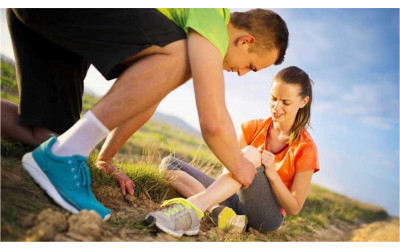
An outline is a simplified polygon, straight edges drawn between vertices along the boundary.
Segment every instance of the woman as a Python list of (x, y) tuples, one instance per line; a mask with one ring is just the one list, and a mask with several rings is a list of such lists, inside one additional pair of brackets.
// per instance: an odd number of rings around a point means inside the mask
[[(319, 170), (317, 147), (306, 129), (309, 125), (312, 99), (312, 82), (307, 74), (299, 68), (293, 66), (281, 70), (274, 78), (271, 89), (270, 102), (271, 117), (267, 119), (252, 120), (242, 124), (242, 132), (237, 139), (243, 155), (257, 168), (257, 175), (248, 189), (242, 190), (240, 184), (231, 177), (230, 173), (226, 170), (215, 180), (193, 167), (173, 157), (166, 157), (159, 168), (166, 170), (166, 177), (172, 181), (172, 186), (186, 199), (178, 198), (163, 202), (164, 209), (151, 213), (146, 217), (146, 221), (151, 224), (155, 224), (162, 230), (175, 236), (198, 234), (201, 219), (206, 211), (210, 211), (213, 221), (217, 224), (222, 222), (229, 223), (231, 219), (238, 219), (235, 214), (244, 215), (248, 218), (248, 225), (262, 232), (275, 231), (281, 224), (285, 215), (295, 215), (300, 212), (305, 201), (313, 174)], [(227, 221), (222, 221), (222, 214), (229, 217)], [(215, 206), (219, 204), (230, 208)], [(218, 225), (222, 228), (226, 225)]]

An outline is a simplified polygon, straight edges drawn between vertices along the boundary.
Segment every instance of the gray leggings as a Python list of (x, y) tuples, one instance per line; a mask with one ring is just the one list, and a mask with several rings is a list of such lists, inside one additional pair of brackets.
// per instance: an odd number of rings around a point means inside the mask
[[(282, 224), (283, 218), (280, 209), (280, 205), (277, 199), (273, 193), (268, 179), (265, 175), (265, 167), (263, 166), (257, 168), (257, 173), (254, 180), (250, 186), (244, 190), (240, 190), (229, 198), (219, 204), (232, 208), (237, 214), (248, 216), (248, 226), (249, 226), (261, 232), (275, 231)], [(170, 156), (164, 158), (160, 165), (160, 170), (180, 170), (186, 172), (197, 180), (206, 188), (212, 184), (216, 180), (201, 171), (174, 157)]]

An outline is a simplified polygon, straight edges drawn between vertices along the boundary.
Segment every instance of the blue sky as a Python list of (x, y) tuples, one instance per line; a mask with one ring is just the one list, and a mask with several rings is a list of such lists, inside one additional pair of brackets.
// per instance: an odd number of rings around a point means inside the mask
[[(237, 130), (240, 123), (255, 118), (269, 117), (268, 98), (272, 78), (281, 69), (288, 66), (295, 65), (305, 70), (314, 81), (314, 99), (311, 122), (313, 128), (310, 132), (318, 145), (321, 169), (313, 178), (313, 182), (353, 198), (385, 207), (393, 215), (399, 215), (399, 9), (274, 9), (287, 23), (290, 34), (290, 41), (285, 62), (281, 65), (272, 67), (256, 73), (251, 72), (241, 78), (232, 73), (225, 73), (227, 105)], [(158, 111), (180, 117), (194, 127), (199, 129), (192, 83), (190, 81), (168, 96), (161, 104)], [(92, 67), (86, 80), (86, 91), (100, 95), (104, 94), (114, 81), (106, 82)], [(2, 41), (1, 52), (12, 57), (12, 52), (5, 23), (4, 9), (1, 13)]]

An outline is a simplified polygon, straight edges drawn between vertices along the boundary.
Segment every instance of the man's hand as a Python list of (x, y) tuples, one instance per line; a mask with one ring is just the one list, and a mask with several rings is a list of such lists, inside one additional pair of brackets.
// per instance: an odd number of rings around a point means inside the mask
[(122, 194), (124, 195), (127, 193), (133, 196), (134, 192), (134, 189), (135, 185), (131, 179), (123, 173), (121, 172), (112, 165), (111, 162), (104, 161), (102, 160), (98, 160), (95, 165), (101, 172), (103, 176), (109, 174), (114, 177), (114, 178), (118, 183), (121, 189)]
[(240, 168), (236, 169), (235, 171), (231, 171), (232, 177), (237, 181), (243, 185), (241, 189), (247, 189), (254, 179), (255, 175), (256, 175), (257, 171), (253, 164), (242, 155), (240, 157)]

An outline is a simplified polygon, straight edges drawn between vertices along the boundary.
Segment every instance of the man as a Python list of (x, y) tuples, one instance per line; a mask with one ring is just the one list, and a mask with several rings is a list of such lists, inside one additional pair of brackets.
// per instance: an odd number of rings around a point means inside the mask
[[(235, 72), (240, 76), (251, 70), (257, 71), (283, 61), (288, 42), (288, 31), (285, 23), (275, 12), (259, 9), (231, 15), (228, 9), (105, 9), (45, 10), (35, 9), (27, 10), (18, 9), (7, 11), (9, 25), (16, 58), (17, 75), (21, 96), (19, 124), (36, 138), (42, 137), (42, 131), (54, 131), (62, 135), (50, 139), (23, 157), (23, 166), (35, 180), (56, 202), (69, 211), (76, 213), (83, 209), (93, 209), (105, 220), (110, 217), (111, 212), (97, 201), (90, 189), (90, 174), (86, 164), (87, 158), (92, 149), (112, 131), (108, 140), (118, 147), (151, 117), (159, 102), (171, 91), (193, 77), (196, 101), (203, 138), (212, 151), (238, 182), (245, 188), (251, 183), (256, 172), (252, 164), (240, 155), (233, 125), (225, 104), (223, 70)], [(90, 64), (94, 65), (106, 79), (118, 78), (110, 90), (89, 112), (79, 119), (83, 89), (83, 80)]]

